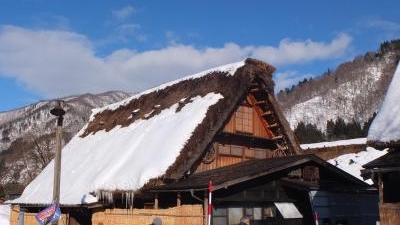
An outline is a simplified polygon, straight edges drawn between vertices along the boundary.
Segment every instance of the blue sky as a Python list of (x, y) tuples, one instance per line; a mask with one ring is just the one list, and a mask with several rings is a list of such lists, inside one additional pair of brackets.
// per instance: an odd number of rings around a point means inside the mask
[(329, 68), (333, 69), (340, 63), (351, 59), (355, 56), (377, 49), (381, 41), (400, 38), (400, 1), (395, 0), (377, 1), (347, 1), (343, 0), (329, 1), (237, 1), (227, 0), (213, 1), (209, 0), (197, 1), (125, 1), (31, 0), (0, 0), (0, 111), (11, 110), (41, 100), (83, 93), (98, 93), (110, 90), (121, 90), (134, 93), (183, 76), (223, 64), (239, 61), (247, 57), (254, 57), (268, 62), (277, 68), (274, 78), (279, 89), (289, 86), (306, 77), (317, 76)]

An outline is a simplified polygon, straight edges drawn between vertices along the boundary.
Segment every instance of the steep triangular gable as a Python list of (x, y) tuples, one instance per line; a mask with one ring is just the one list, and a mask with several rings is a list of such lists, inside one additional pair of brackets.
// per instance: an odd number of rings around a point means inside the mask
[(246, 100), (242, 102), (231, 116), (228, 123), (224, 127), (223, 132), (259, 138), (272, 140), (276, 143), (276, 147), (273, 150), (273, 156), (275, 157), (298, 154), (297, 143), (292, 143), (288, 140), (292, 135), (291, 131), (286, 128), (282, 120), (287, 120), (284, 118), (280, 118), (278, 113), (279, 109), (276, 109), (270, 100), (268, 91), (261, 88), (255, 84), (254, 84), (247, 95)]
[[(299, 146), (293, 133), (290, 128), (277, 103), (274, 96), (272, 79), (256, 73), (252, 70), (254, 76), (247, 76), (250, 78), (247, 89), (241, 95), (244, 97), (239, 98), (236, 103), (234, 109), (227, 117), (223, 127), (219, 128), (219, 132), (213, 137), (213, 141), (203, 153), (202, 158), (192, 165), (191, 173), (205, 171), (242, 162), (247, 160), (271, 158), (299, 154)], [(248, 64), (243, 67), (250, 67)]]

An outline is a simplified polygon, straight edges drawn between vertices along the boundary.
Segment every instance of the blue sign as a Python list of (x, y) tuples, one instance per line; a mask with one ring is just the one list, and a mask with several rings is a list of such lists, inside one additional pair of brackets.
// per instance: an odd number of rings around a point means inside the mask
[(61, 212), (60, 208), (58, 204), (53, 204), (51, 205), (35, 215), (36, 220), (38, 221), (40, 225), (45, 225), (49, 223), (55, 222), (59, 220), (61, 216)]

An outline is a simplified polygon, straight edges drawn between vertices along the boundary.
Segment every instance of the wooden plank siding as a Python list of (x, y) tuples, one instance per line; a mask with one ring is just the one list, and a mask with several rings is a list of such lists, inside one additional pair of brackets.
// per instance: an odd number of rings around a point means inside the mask
[[(233, 114), (229, 120), (229, 121), (225, 126), (223, 130), (223, 132), (230, 133), (242, 133), (244, 134), (262, 138), (271, 138), (269, 134), (271, 131), (267, 131), (263, 124), (262, 120), (263, 120), (257, 112), (254, 105), (251, 104), (250, 101), (246, 101), (241, 105), (240, 105), (236, 111)], [(247, 129), (242, 129), (242, 124), (239, 123), (240, 119), (243, 114), (244, 113), (248, 113), (250, 110), (251, 114), (248, 118), (251, 118), (251, 125), (252, 129), (251, 130)]]
[[(257, 110), (253, 100), (252, 102), (250, 94), (246, 99), (236, 110), (232, 115), (228, 122), (223, 129), (223, 133), (239, 135), (246, 137), (250, 139), (253, 137), (265, 139), (271, 139), (272, 132), (264, 125), (265, 121)], [(229, 141), (226, 143), (218, 143), (214, 138), (213, 149), (212, 149), (215, 159), (210, 162), (201, 162), (199, 166), (196, 168), (195, 173), (218, 168), (242, 162), (247, 160), (256, 159), (272, 158), (272, 153), (271, 149), (263, 148), (254, 148), (254, 146), (236, 145), (230, 144), (233, 140)]]
[(196, 169), (195, 173), (214, 169), (234, 164), (253, 159), (259, 159), (272, 158), (272, 152), (270, 149), (252, 148), (246, 146), (232, 145), (227, 144), (213, 143), (213, 151), (215, 151), (215, 159), (208, 163), (202, 162), (200, 164)]

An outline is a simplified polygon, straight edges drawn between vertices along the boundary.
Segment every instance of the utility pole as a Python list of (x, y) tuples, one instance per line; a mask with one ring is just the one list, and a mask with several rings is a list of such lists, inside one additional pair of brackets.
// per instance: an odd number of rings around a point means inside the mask
[(53, 115), (58, 117), (57, 120), (56, 141), (56, 148), (54, 166), (54, 173), (53, 194), (53, 199), (54, 203), (59, 204), (60, 202), (60, 183), (61, 161), (61, 153), (62, 135), (63, 115), (65, 114), (65, 110), (63, 109), (64, 103), (65, 102), (61, 100), (57, 100), (55, 108), (51, 109), (50, 112)]

